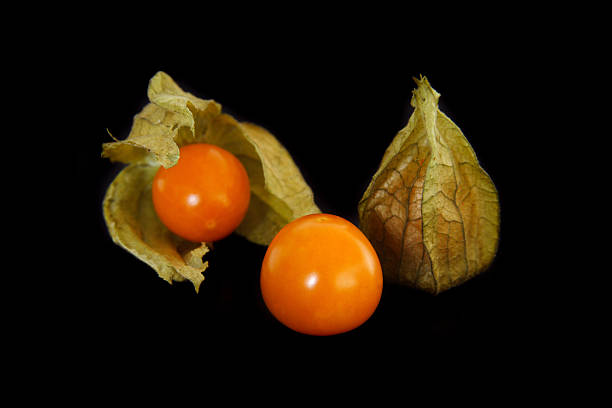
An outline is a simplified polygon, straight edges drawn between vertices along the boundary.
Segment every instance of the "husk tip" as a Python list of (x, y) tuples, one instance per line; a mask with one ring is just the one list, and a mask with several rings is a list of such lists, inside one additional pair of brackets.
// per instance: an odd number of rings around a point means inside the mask
[(422, 74), (419, 74), (419, 78), (416, 78), (414, 75), (412, 78), (415, 83), (416, 83), (417, 87), (420, 87), (425, 86), (429, 88), (431, 88), (431, 86), (429, 82), (427, 77)]
[(108, 128), (105, 128), (105, 129), (108, 134), (115, 142), (119, 142), (119, 140), (115, 137), (112, 134)]
[(421, 74), (419, 74), (420, 79), (414, 76), (412, 78), (414, 82), (418, 85), (420, 85), (422, 82), (427, 81), (427, 78)]
[(201, 281), (197, 283), (194, 282), (194, 287), (196, 294), (199, 294), (199, 290), (201, 283)]

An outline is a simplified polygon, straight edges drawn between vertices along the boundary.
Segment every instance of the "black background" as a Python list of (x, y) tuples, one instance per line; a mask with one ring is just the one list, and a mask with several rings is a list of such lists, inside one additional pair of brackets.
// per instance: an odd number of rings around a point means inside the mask
[[(80, 333), (73, 339), (85, 357), (94, 352), (102, 360), (125, 356), (167, 356), (203, 363), (213, 358), (257, 357), (285, 361), (318, 355), (375, 360), (400, 356), (410, 359), (484, 356), (489, 362), (508, 361), (522, 350), (544, 354), (548, 348), (546, 336), (559, 312), (540, 287), (548, 272), (534, 254), (542, 248), (542, 234), (530, 227), (534, 212), (543, 205), (534, 196), (543, 173), (533, 174), (540, 142), (534, 136), (546, 125), (540, 116), (542, 101), (532, 94), (536, 83), (541, 96), (556, 85), (545, 62), (557, 50), (554, 43), (528, 41), (496, 32), (494, 45), (480, 34), (456, 39), (449, 31), (441, 39), (417, 41), (411, 32), (392, 32), (393, 41), (371, 36), (367, 25), (345, 34), (283, 36), (284, 31), (244, 32), (231, 36), (200, 32), (199, 46), (160, 42), (146, 32), (125, 41), (105, 37), (93, 43), (94, 51), (67, 72), (74, 88), (92, 93), (81, 138), (71, 152), (71, 179), (78, 188), (71, 219), (83, 238), (76, 241), (75, 279), (65, 286), (73, 300), (66, 307)], [(278, 323), (265, 307), (259, 289), (259, 269), (266, 249), (235, 235), (217, 243), (207, 258), (210, 264), (198, 294), (190, 282), (169, 284), (158, 277), (154, 270), (110, 241), (100, 209), (105, 190), (122, 166), (100, 158), (101, 143), (111, 141), (106, 129), (119, 139), (127, 137), (133, 116), (146, 105), (148, 80), (159, 70), (167, 72), (184, 89), (204, 99), (214, 99), (239, 120), (250, 121), (269, 129), (292, 154), (322, 211), (339, 215), (357, 224), (357, 205), (392, 138), (409, 120), (413, 76), (424, 75), (441, 95), (440, 107), (462, 130), (499, 191), (501, 210), (501, 233), (499, 251), (489, 271), (466, 283), (436, 296), (386, 283), (378, 309), (366, 323), (351, 332), (331, 337), (314, 337), (298, 334)]]

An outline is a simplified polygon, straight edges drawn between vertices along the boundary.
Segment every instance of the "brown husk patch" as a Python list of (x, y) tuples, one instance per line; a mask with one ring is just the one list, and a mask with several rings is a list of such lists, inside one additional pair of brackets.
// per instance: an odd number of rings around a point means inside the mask
[(497, 190), (487, 173), (480, 167), (474, 151), (461, 131), (438, 107), (439, 94), (432, 88), (426, 78), (415, 79), (418, 86), (413, 92), (411, 103), (414, 109), (406, 127), (397, 134), (386, 151), (379, 167), (358, 206), (360, 226), (379, 254), (385, 279), (436, 294), (456, 286), (485, 271), (493, 261), (498, 247), (500, 219)]

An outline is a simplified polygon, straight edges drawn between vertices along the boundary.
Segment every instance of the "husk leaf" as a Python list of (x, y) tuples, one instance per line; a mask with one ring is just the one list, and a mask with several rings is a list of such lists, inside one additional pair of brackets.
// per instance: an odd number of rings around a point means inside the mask
[(439, 94), (432, 88), (426, 78), (415, 79), (418, 86), (414, 93), (410, 104), (415, 108), (406, 127), (397, 134), (384, 154), (381, 164), (358, 205), (360, 226), (379, 254), (385, 279), (436, 294), (462, 283), (486, 270), (495, 258), (499, 237), (499, 202), (496, 188), (488, 175), (480, 166), (473, 150), (461, 131), (438, 107)]
[(211, 143), (230, 151), (242, 162), (249, 176), (251, 195), (250, 205), (244, 220), (235, 232), (256, 243), (266, 245), (285, 224), (301, 216), (321, 212), (314, 202), (313, 194), (287, 150), (265, 129), (251, 123), (240, 123), (230, 116), (221, 112), (221, 106), (215, 101), (202, 99), (182, 90), (165, 72), (158, 72), (150, 81), (148, 91), (149, 103), (134, 118), (131, 130), (127, 139), (102, 144), (102, 156), (114, 161), (128, 164), (108, 187), (103, 203), (104, 217), (111, 236), (115, 242), (154, 268), (161, 277), (169, 282), (189, 279), (197, 291), (203, 279), (202, 272), (207, 268), (207, 262), (202, 262), (202, 257), (209, 249), (206, 243), (194, 244), (173, 235), (159, 220), (154, 209), (151, 196), (151, 182), (159, 166), (170, 167), (178, 162), (180, 146), (195, 143)]
[(197, 244), (191, 244), (175, 236), (159, 220), (153, 206), (151, 195), (151, 182), (158, 168), (144, 164), (131, 164), (121, 171), (108, 188), (104, 200), (103, 206), (104, 216), (110, 234), (114, 242), (124, 248), (157, 271), (158, 275), (168, 282), (190, 280), (194, 285), (197, 291), (204, 278), (202, 273), (207, 267), (207, 262), (202, 262), (203, 255), (208, 251), (208, 247), (205, 243)]

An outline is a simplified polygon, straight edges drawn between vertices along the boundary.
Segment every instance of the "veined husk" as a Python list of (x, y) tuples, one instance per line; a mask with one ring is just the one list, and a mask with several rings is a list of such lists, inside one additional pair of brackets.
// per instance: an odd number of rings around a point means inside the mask
[(461, 131), (438, 107), (439, 95), (430, 85), (426, 78), (415, 79), (418, 86), (411, 100), (414, 111), (404, 129), (400, 130), (384, 154), (381, 164), (358, 205), (360, 226), (377, 251), (382, 265), (385, 279), (436, 294), (460, 284), (486, 270), (492, 262), (497, 251), (500, 225), (498, 196), (496, 188), (488, 175), (480, 166), (473, 150)]
[(204, 100), (184, 91), (165, 72), (159, 72), (149, 81), (148, 96), (150, 102), (134, 118), (131, 131), (127, 139), (103, 144), (102, 156), (111, 160), (128, 164), (109, 185), (103, 203), (104, 218), (113, 241), (155, 269), (160, 277), (169, 282), (188, 280), (193, 283), (197, 292), (204, 278), (202, 273), (209, 265), (201, 257), (210, 249), (207, 243), (194, 244), (180, 238), (169, 231), (158, 218), (153, 206), (151, 194), (152, 179), (160, 165), (169, 168), (178, 162), (180, 146), (195, 143), (208, 143), (217, 145), (231, 152), (242, 162), (249, 176), (251, 191), (250, 205), (245, 218), (235, 232), (258, 244), (267, 245), (284, 225), (300, 216), (321, 212), (314, 202), (313, 194), (287, 150), (265, 129), (250, 123), (240, 123), (230, 116), (221, 112), (221, 106), (213, 100)]

